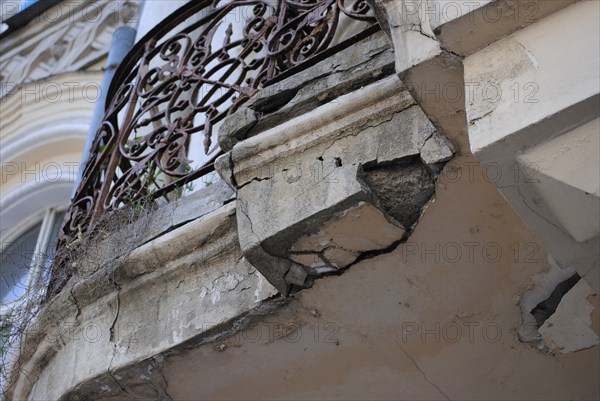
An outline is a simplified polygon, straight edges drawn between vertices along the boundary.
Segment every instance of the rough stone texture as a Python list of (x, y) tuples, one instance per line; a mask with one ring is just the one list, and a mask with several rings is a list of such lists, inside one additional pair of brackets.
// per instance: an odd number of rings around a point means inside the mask
[(435, 181), (432, 172), (418, 160), (415, 162), (409, 158), (391, 165), (367, 167), (361, 172), (361, 177), (372, 191), (379, 201), (383, 210), (384, 210), (404, 227), (411, 228), (417, 222), (423, 208), (435, 193)]
[(454, 147), (446, 137), (436, 132), (434, 135), (427, 140), (421, 150), (420, 154), (423, 161), (427, 164), (433, 164), (447, 161), (451, 159), (455, 151)]
[(289, 292), (291, 283), (287, 282), (285, 278), (290, 269), (293, 264), (289, 259), (273, 255), (264, 250), (260, 243), (254, 246), (246, 249), (244, 253), (245, 258), (255, 265), (261, 266), (260, 272), (282, 295), (287, 296)]
[(282, 123), (363, 86), (369, 84), (393, 73), (394, 57), (384, 33), (379, 32), (309, 68), (263, 89), (230, 117), (225, 120), (219, 130), (219, 142), (223, 150), (228, 151), (238, 142)]
[(303, 268), (297, 264), (292, 263), (288, 272), (285, 277), (286, 282), (293, 285), (302, 286), (304, 285), (307, 275)]
[[(313, 286), (287, 298), (288, 304), (270, 314), (257, 317), (253, 324), (215, 343), (207, 344), (167, 357), (160, 369), (168, 384), (164, 390), (174, 400), (218, 399), (237, 400), (276, 399), (299, 400), (384, 400), (598, 400), (600, 396), (598, 385), (600, 346), (568, 354), (549, 355), (519, 341), (515, 331), (522, 317), (517, 298), (528, 289), (530, 278), (549, 269), (545, 251), (491, 182), (487, 181), (473, 156), (459, 156), (448, 163), (439, 178), (435, 202), (429, 205), (408, 241), (388, 253), (360, 261), (342, 274), (315, 281)], [(599, 333), (598, 296), (590, 296), (587, 301), (596, 308), (591, 315), (593, 331)], [(499, 260), (492, 260), (482, 251), (488, 243), (500, 247), (503, 251)], [(107, 397), (101, 401), (123, 401), (127, 396)], [(516, 259), (513, 250), (516, 243), (522, 248)], [(449, 250), (458, 245), (461, 252), (458, 257)], [(472, 257), (466, 244), (473, 244)], [(535, 245), (531, 254), (527, 245)]]
[[(345, 267), (360, 253), (382, 249), (402, 239), (406, 228), (412, 226), (427, 200), (431, 198), (434, 189), (431, 168), (421, 162), (420, 153), (427, 140), (435, 134), (436, 130), (396, 77), (389, 77), (347, 95), (236, 144), (230, 152), (222, 156), (216, 165), (218, 173), (237, 189), (238, 226), (242, 252), (283, 295), (291, 289), (285, 277), (290, 267), (290, 252), (300, 251), (322, 253), (328, 246), (323, 237), (306, 249), (294, 244), (306, 234), (317, 233), (350, 210), (367, 203), (381, 209), (376, 219), (375, 208), (364, 209), (366, 225), (373, 229), (355, 232), (362, 225), (352, 222), (336, 233), (337, 240), (330, 246), (348, 251), (328, 265), (306, 265), (311, 276)], [(401, 178), (393, 182), (370, 182), (382, 188), (375, 189), (359, 175), (378, 166), (401, 174)], [(388, 205), (401, 220), (394, 219), (385, 209)], [(403, 171), (393, 169), (396, 162), (406, 166)], [(385, 194), (386, 202), (378, 200), (379, 193)], [(453, 153), (448, 145), (445, 152)], [(379, 221), (373, 227), (368, 223)], [(340, 235), (346, 229), (348, 236)], [(398, 197), (393, 203), (388, 200)]]
[[(136, 363), (154, 357), (201, 335), (257, 307), (261, 301), (276, 294), (275, 290), (240, 253), (234, 202), (177, 227), (160, 236), (113, 261), (114, 254), (92, 255), (105, 257), (105, 261), (79, 259), (78, 263), (97, 263), (103, 268), (86, 277), (74, 277), (60, 294), (39, 314), (36, 325), (31, 328), (21, 356), (21, 368), (28, 372), (27, 377), (21, 376), (11, 390), (12, 399), (57, 399), (94, 379), (99, 386), (94, 390), (97, 396), (119, 393), (130, 382), (134, 383), (127, 391), (135, 397), (161, 397), (157, 389), (164, 387), (152, 372), (147, 372), (148, 378), (136, 383), (129, 376), (116, 373), (133, 368), (133, 376), (147, 368)], [(190, 198), (191, 205), (199, 202), (198, 198)], [(183, 198), (178, 206), (185, 209)]]

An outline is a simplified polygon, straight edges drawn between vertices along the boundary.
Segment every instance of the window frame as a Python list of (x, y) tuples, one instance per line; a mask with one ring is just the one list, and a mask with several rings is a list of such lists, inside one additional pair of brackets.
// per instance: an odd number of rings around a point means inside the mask
[[(59, 215), (67, 210), (67, 205), (58, 205), (49, 207), (24, 220), (20, 228), (7, 233), (0, 246), (0, 255), (4, 254), (5, 250), (30, 229), (41, 223), (40, 229), (38, 233), (27, 275), (24, 294), (10, 301), (5, 302), (0, 300), (0, 314), (4, 315), (6, 310), (18, 304), (22, 301), (30, 297), (45, 271), (48, 267), (44, 262), (49, 251), (50, 241), (54, 233), (52, 228), (56, 226)], [(46, 291), (43, 287), (39, 291)]]

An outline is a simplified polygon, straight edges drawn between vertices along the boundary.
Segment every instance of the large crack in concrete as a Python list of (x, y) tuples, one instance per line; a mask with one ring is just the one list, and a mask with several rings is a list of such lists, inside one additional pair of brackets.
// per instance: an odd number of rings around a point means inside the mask
[[(286, 272), (278, 274), (278, 287), (285, 286), (284, 295), (291, 294), (312, 286), (315, 280), (329, 276), (341, 275), (349, 268), (365, 260), (392, 252), (401, 244), (407, 241), (423, 212), (435, 194), (436, 172), (442, 171), (440, 166), (429, 166), (423, 163), (418, 154), (390, 162), (380, 163), (374, 162), (364, 166), (359, 166), (357, 178), (371, 198), (371, 202), (383, 215), (389, 224), (400, 228), (404, 231), (398, 233), (396, 239), (390, 241), (385, 245), (377, 246), (367, 249), (353, 249), (332, 238), (327, 238), (328, 233), (320, 231), (323, 238), (320, 243), (308, 249), (290, 247), (285, 254), (272, 255), (265, 246), (261, 248), (263, 252), (286, 263)], [(344, 218), (351, 208), (336, 214), (325, 216), (322, 229)], [(297, 274), (292, 276), (296, 281), (292, 282), (288, 276), (292, 274), (292, 269), (303, 268), (304, 275)], [(258, 266), (264, 265), (263, 261), (251, 257)]]

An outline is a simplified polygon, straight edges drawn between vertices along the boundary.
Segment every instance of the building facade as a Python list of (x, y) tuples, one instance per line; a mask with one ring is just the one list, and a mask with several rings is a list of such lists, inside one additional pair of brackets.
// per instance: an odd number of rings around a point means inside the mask
[(2, 2), (0, 123), (2, 264), (2, 394), (6, 400), (376, 399), (599, 399), (599, 371), (600, 111), (600, 4), (584, 0), (499, 0), (239, 1), (88, 1)]

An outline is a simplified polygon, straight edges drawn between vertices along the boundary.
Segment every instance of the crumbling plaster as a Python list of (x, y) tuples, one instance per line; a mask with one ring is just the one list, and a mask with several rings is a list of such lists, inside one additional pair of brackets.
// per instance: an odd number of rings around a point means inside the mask
[[(351, 84), (356, 81), (343, 76), (338, 77), (350, 93), (342, 94), (322, 105), (253, 135), (241, 142), (234, 142), (239, 131), (236, 125), (225, 123), (220, 129), (220, 138), (226, 145), (233, 143), (231, 150), (216, 162), (217, 172), (236, 190), (241, 249), (245, 257), (283, 294), (308, 286), (316, 276), (346, 267), (362, 253), (382, 250), (405, 239), (434, 193), (434, 178), (443, 164), (454, 155), (454, 146), (438, 133), (396, 76), (385, 77), (369, 85)], [(348, 241), (348, 224), (342, 220), (350, 221), (353, 226), (360, 227), (364, 241)], [(320, 85), (315, 85), (310, 93), (305, 86), (303, 96), (319, 98), (330, 90)], [(325, 265), (302, 264), (297, 254), (317, 256)], [(327, 242), (308, 248), (301, 236), (323, 236), (318, 242)], [(369, 40), (358, 44), (358, 49), (368, 47)], [(375, 214), (380, 218), (380, 224), (374, 224)], [(325, 75), (321, 79), (332, 81), (332, 76)]]
[[(598, 399), (600, 393), (597, 386), (599, 347), (568, 354), (546, 354), (518, 340), (517, 330), (521, 321), (520, 296), (528, 290), (532, 277), (549, 269), (545, 251), (483, 173), (472, 156), (461, 156), (448, 163), (437, 184), (436, 200), (426, 210), (408, 241), (389, 253), (360, 262), (340, 276), (324, 278), (290, 298), (290, 304), (255, 320), (242, 330), (218, 341), (166, 358), (161, 366), (168, 385), (164, 390), (173, 400), (292, 399), (339, 399), (450, 400)], [(590, 315), (593, 330), (599, 332), (598, 296), (593, 295), (587, 301), (596, 308)], [(502, 256), (497, 260), (492, 252), (482, 253), (487, 243), (502, 249)], [(456, 243), (462, 251), (460, 258), (450, 251)], [(107, 398), (102, 401), (127, 400), (127, 396)], [(470, 258), (469, 246), (475, 250)], [(522, 251), (515, 257), (516, 248)]]
[[(389, 76), (394, 58), (385, 45), (385, 37), (380, 33), (306, 70), (269, 87), (223, 123), (219, 131), (219, 142), (228, 153), (217, 160), (216, 167), (222, 178), (237, 192), (238, 222), (242, 252), (268, 279), (283, 294), (311, 285), (314, 278), (324, 273), (338, 273), (366, 252), (381, 251), (406, 239), (421, 212), (434, 193), (433, 180), (440, 169), (454, 154), (454, 146), (436, 130), (399, 80)], [(346, 234), (324, 231), (322, 225), (344, 227), (343, 220), (350, 220), (358, 227), (372, 227), (361, 232), (371, 247), (346, 247), (337, 243)], [(320, 241), (329, 243), (311, 248), (299, 246), (303, 236), (321, 236)], [(382, 224), (374, 224), (370, 215), (381, 217)]]
[[(154, 366), (160, 353), (173, 348), (255, 308), (263, 300), (275, 295), (277, 291), (240, 255), (235, 216), (235, 201), (231, 202), (231, 191), (221, 182), (206, 190), (155, 209), (143, 210), (132, 223), (118, 220), (128, 209), (120, 211), (96, 230), (108, 233), (86, 244), (81, 253), (72, 255), (69, 260), (76, 269), (60, 293), (41, 309), (21, 340), (18, 359), (12, 368), (15, 375), (6, 399), (93, 399), (101, 395), (116, 394), (122, 391), (127, 372), (142, 370), (145, 363)], [(155, 387), (153, 374), (140, 385)], [(90, 391), (80, 391), (87, 385)]]
[(471, 150), (483, 165), (492, 166), (503, 173), (495, 182), (505, 197), (541, 240), (561, 267), (573, 266), (597, 292), (600, 254), (599, 222), (600, 200), (597, 193), (599, 161), (597, 132), (600, 89), (600, 42), (597, 35), (588, 36), (588, 31), (599, 31), (600, 9), (597, 2), (581, 1), (548, 16), (540, 21), (501, 39), (464, 59), (465, 82), (481, 82), (481, 87), (494, 88), (489, 92), (475, 91), (467, 101), (468, 131)]
[[(228, 224), (207, 224), (225, 237), (236, 263), (224, 263), (219, 257), (208, 259), (224, 269), (224, 275), (210, 276), (213, 283), (222, 279), (216, 299), (196, 286), (207, 281), (204, 276), (185, 293), (187, 278), (159, 281), (165, 274), (153, 270), (156, 260), (199, 278), (188, 259), (207, 256), (188, 255), (177, 239), (196, 240), (205, 228), (199, 220), (182, 221), (169, 232), (160, 231), (122, 262), (119, 276), (148, 286), (135, 293), (119, 284), (108, 308), (118, 316), (157, 314), (148, 326), (153, 336), (137, 330), (132, 337), (143, 352), (131, 354), (130, 343), (122, 344), (124, 352), (107, 374), (93, 368), (69, 373), (78, 380), (63, 383), (46, 368), (31, 394), (41, 394), (50, 387), (65, 399), (206, 399), (490, 399), (599, 399), (598, 294), (581, 284), (568, 293), (552, 318), (558, 320), (555, 330), (548, 330), (551, 320), (540, 331), (550, 349), (540, 350), (518, 338), (528, 304), (523, 300), (536, 289), (535, 277), (547, 277), (551, 271), (543, 247), (496, 189), (494, 183), (470, 153), (464, 95), (450, 102), (430, 101), (415, 86), (434, 77), (441, 82), (464, 82), (462, 58), (445, 38), (440, 45), (434, 37), (461, 27), (465, 13), (455, 20), (425, 27), (420, 20), (408, 33), (393, 23), (389, 29), (396, 52), (396, 70), (412, 97), (389, 75), (389, 53), (379, 47), (357, 61), (359, 75), (336, 71), (316, 78), (299, 90), (260, 99), (241, 111), (232, 125), (223, 124), (219, 140), (230, 153), (219, 160), (218, 168), (225, 181), (237, 190), (238, 200), (211, 212)], [(418, 224), (401, 222), (361, 176), (367, 169), (383, 167), (377, 150), (370, 156), (369, 138), (360, 138), (361, 133), (377, 126), (386, 128), (372, 133), (383, 144), (411, 115), (418, 116), (417, 144), (406, 155), (395, 145), (387, 162), (418, 163), (435, 178), (436, 195), (418, 206)], [(289, 180), (273, 180), (273, 168), (262, 169), (284, 157), (287, 162), (304, 157), (346, 168), (344, 186), (369, 195), (334, 200), (300, 192), (305, 198), (276, 186)], [(370, 239), (368, 228), (360, 245), (328, 248), (331, 238), (344, 233), (347, 223), (362, 225), (361, 218), (380, 227)], [(245, 255), (260, 271), (270, 264), (285, 264), (278, 281), (264, 274), (285, 295), (293, 285), (299, 287), (288, 298), (266, 299), (276, 291), (240, 256)], [(361, 100), (391, 115), (371, 113), (373, 124), (354, 131), (334, 130), (363, 119)], [(213, 315), (187, 309), (190, 296), (197, 303), (209, 298), (218, 308), (219, 324), (202, 325)], [(264, 212), (270, 198), (307, 203), (291, 211), (303, 216)], [(468, 54), (528, 23), (521, 21), (482, 38), (486, 43), (463, 42)], [(169, 327), (192, 321), (193, 330), (173, 333), (169, 344), (156, 341), (169, 338), (167, 331), (156, 330), (158, 321), (174, 314)], [(397, 90), (395, 101), (386, 103), (387, 97), (369, 98), (369, 86)], [(336, 269), (336, 275), (306, 282), (311, 269), (325, 267)], [(597, 336), (588, 346), (572, 345), (580, 331)], [(74, 292), (69, 312), (89, 320)], [(244, 285), (230, 301), (221, 295), (237, 288), (251, 276), (250, 293)], [(285, 114), (309, 116), (300, 124), (285, 124)], [(104, 313), (102, 325), (110, 330), (120, 318)], [(578, 320), (570, 333), (562, 316), (574, 314)], [(360, 165), (348, 170), (348, 158), (366, 154)], [(482, 7), (510, 7), (511, 1), (483, 2)], [(391, 14), (389, 5), (407, 2), (382, 2), (387, 11), (378, 10), (379, 16)], [(311, 120), (311, 110), (317, 106), (321, 116)], [(550, 13), (572, 2), (560, 1)], [(339, 121), (337, 127), (328, 121), (334, 115)], [(399, 137), (411, 138), (410, 128)], [(81, 348), (98, 352), (98, 345)], [(240, 250), (234, 239), (239, 229)], [(236, 309), (241, 298), (250, 301)]]

